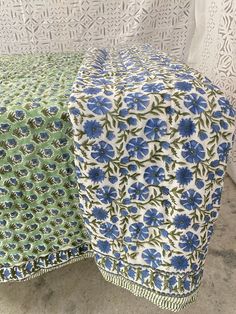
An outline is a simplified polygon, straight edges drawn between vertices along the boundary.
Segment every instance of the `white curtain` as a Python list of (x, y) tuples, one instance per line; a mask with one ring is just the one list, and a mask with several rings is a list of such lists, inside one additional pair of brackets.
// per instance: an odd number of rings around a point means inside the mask
[(186, 60), (194, 26), (193, 12), (194, 4), (192, 0), (0, 0), (0, 54), (31, 53), (45, 52), (49, 51), (53, 52), (85, 50), (90, 46), (109, 46), (118, 44), (140, 42), (149, 42), (157, 47), (182, 59)]
[[(228, 98), (235, 107), (236, 109), (236, 0), (195, 0), (195, 17), (196, 25), (194, 34), (191, 45), (188, 61), (192, 66), (198, 69), (211, 79), (217, 85), (223, 90)], [(236, 182), (236, 141), (229, 161), (228, 172), (234, 181)]]

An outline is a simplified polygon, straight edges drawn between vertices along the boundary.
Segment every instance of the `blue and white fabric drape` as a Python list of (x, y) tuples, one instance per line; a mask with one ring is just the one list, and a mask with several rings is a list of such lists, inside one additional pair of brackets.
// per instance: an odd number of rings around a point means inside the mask
[(181, 309), (194, 300), (200, 284), (209, 241), (213, 231), (213, 226), (218, 216), (227, 157), (232, 145), (235, 112), (220, 90), (204, 76), (187, 66), (176, 61), (148, 46), (110, 50), (91, 50), (85, 58), (79, 71), (70, 100), (69, 109), (74, 131), (75, 152), (81, 209), (85, 224), (90, 236), (92, 248), (99, 268), (106, 279), (116, 284), (129, 289), (136, 295), (143, 296), (164, 308), (175, 310)]

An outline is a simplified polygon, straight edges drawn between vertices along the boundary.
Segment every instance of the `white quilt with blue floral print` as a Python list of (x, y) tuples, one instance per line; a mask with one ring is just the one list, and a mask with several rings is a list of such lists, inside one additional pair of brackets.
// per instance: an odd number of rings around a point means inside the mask
[(86, 227), (89, 234), (97, 265), (106, 279), (127, 288), (137, 295), (144, 296), (164, 308), (178, 310), (193, 301), (193, 296), (200, 285), (209, 242), (219, 211), (223, 180), (228, 154), (231, 148), (234, 125), (234, 110), (220, 90), (200, 73), (156, 50), (148, 45), (140, 47), (121, 48), (116, 50), (100, 49), (90, 49), (80, 68), (69, 103), (70, 116), (73, 126), (77, 177), (79, 185), (80, 205)]

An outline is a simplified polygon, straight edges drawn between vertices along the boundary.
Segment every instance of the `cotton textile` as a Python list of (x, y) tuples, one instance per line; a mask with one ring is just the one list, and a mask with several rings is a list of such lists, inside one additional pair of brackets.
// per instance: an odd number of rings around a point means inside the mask
[[(187, 63), (200, 71), (202, 71), (220, 87), (235, 109), (236, 107), (236, 2), (233, 0), (211, 0), (207, 1), (199, 0), (195, 2), (195, 15), (196, 25), (192, 39), (192, 40)], [(228, 163), (228, 173), (236, 183), (236, 144), (235, 142)]]
[(72, 85), (82, 59), (81, 54), (49, 54), (34, 56), (9, 56), (0, 58), (0, 282), (25, 280), (47, 271), (85, 257), (89, 250), (90, 246), (83, 230), (83, 223), (79, 213), (79, 204), (73, 151), (72, 128), (67, 111), (67, 101), (70, 94)]
[(104, 47), (104, 45), (114, 46), (126, 43), (143, 43), (150, 42), (158, 48), (181, 58), (187, 58), (189, 48), (194, 27), (194, 2), (190, 0), (88, 0), (49, 0), (45, 1), (41, 0), (28, 1), (0, 0), (0, 7), (1, 16), (0, 23), (0, 54), (32, 53), (78, 51), (85, 51), (90, 47)]
[(91, 49), (82, 62), (69, 102), (70, 117), (73, 124), (77, 173), (79, 187), (80, 203), (85, 224), (89, 234), (97, 265), (105, 279), (130, 290), (136, 295), (145, 297), (163, 308), (176, 311), (193, 302), (201, 282), (208, 245), (219, 210), (223, 181), (228, 153), (231, 148), (234, 125), (234, 110), (220, 90), (200, 73), (154, 49), (148, 45), (138, 47), (111, 49)]

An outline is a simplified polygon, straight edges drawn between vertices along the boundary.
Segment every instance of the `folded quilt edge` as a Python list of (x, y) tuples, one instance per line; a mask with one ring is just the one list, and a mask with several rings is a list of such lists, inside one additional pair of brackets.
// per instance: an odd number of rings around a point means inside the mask
[(47, 268), (40, 269), (36, 271), (30, 275), (25, 277), (21, 279), (18, 279), (14, 278), (5, 280), (0, 277), (0, 283), (15, 283), (24, 282), (38, 277), (44, 274), (54, 270), (59, 269), (63, 267), (74, 263), (83, 260), (94, 257), (94, 253), (92, 252), (88, 252), (86, 253), (85, 253), (80, 256), (75, 257), (63, 263), (58, 263), (57, 265), (53, 265)]
[(138, 297), (142, 297), (153, 303), (162, 309), (169, 310), (175, 312), (182, 310), (189, 305), (193, 303), (196, 299), (199, 291), (199, 287), (192, 293), (190, 295), (182, 297), (165, 296), (161, 295), (156, 291), (150, 291), (150, 289), (145, 288), (136, 283), (129, 280), (125, 278), (120, 275), (111, 273), (99, 267), (99, 269), (103, 277), (106, 281), (129, 291), (133, 294)]

